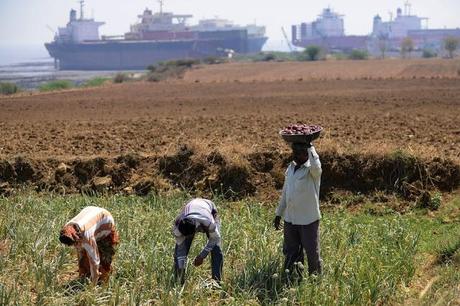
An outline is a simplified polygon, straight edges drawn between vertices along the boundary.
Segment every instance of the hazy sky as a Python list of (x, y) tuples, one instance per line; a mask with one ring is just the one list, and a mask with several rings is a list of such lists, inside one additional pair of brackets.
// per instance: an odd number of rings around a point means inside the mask
[[(287, 0), (280, 1), (264, 0), (166, 0), (164, 10), (174, 12), (178, 14), (190, 14), (194, 15), (193, 23), (202, 18), (220, 17), (233, 20), (237, 24), (255, 23), (267, 26), (267, 33), (270, 38), (269, 46), (278, 47), (283, 41), (281, 29), (283, 25), (290, 36), (290, 25), (315, 19), (322, 9), (329, 6), (336, 11), (345, 15), (345, 26), (347, 34), (368, 34), (371, 30), (373, 15), (380, 14), (386, 21), (389, 17), (389, 11), (395, 12), (397, 7), (404, 7), (404, 0), (366, 0), (329, 0), (325, 1)], [(79, 8), (77, 0), (0, 0), (0, 45), (16, 45), (20, 44), (37, 45), (53, 39), (53, 34), (46, 26), (55, 29), (66, 24), (70, 8)], [(158, 10), (160, 4), (155, 0), (86, 0), (86, 16), (94, 16), (96, 20), (107, 22), (101, 29), (101, 34), (110, 35), (122, 34), (128, 31), (130, 24), (135, 23), (138, 15), (147, 7)], [(460, 0), (412, 0), (412, 13), (429, 18), (429, 28), (460, 28)]]

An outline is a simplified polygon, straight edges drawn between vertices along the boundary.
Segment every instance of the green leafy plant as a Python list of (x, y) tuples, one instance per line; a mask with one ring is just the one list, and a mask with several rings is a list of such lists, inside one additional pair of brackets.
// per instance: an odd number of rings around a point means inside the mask
[(321, 52), (321, 47), (315, 45), (311, 45), (306, 48), (304, 52), (306, 56), (306, 60), (313, 61), (319, 60), (319, 59)]
[(56, 80), (41, 85), (38, 87), (39, 91), (43, 92), (60, 90), (69, 89), (74, 87), (74, 83), (68, 80)]
[(460, 43), (460, 40), (454, 37), (448, 37), (444, 39), (444, 49), (448, 52), (449, 56), (449, 58), (453, 58), (454, 57), (454, 53), (457, 49)]
[(437, 57), (437, 53), (433, 50), (429, 49), (424, 49), (422, 53), (422, 57), (425, 58), (432, 58)]
[(83, 83), (82, 87), (97, 87), (102, 85), (106, 83), (109, 79), (110, 78), (100, 77), (95, 77)]
[(367, 51), (365, 50), (361, 50), (353, 49), (349, 56), (349, 59), (356, 60), (364, 60), (368, 59), (369, 56)]
[(0, 85), (0, 94), (7, 95), (15, 94), (15, 93), (19, 92), (19, 88), (16, 84), (7, 82), (1, 82)]

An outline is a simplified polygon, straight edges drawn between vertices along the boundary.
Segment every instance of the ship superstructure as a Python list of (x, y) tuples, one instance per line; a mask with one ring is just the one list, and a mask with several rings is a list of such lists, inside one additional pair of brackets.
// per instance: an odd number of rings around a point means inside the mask
[(95, 41), (100, 39), (99, 34), (99, 27), (105, 24), (104, 22), (98, 22), (93, 19), (86, 19), (84, 16), (83, 5), (84, 7), (84, 1), (82, 0), (80, 2), (80, 16), (81, 17), (77, 18), (77, 11), (73, 9), (70, 12), (69, 16), (69, 20), (66, 27), (59, 27), (58, 32), (55, 37), (55, 41), (62, 43), (80, 43), (84, 41)]
[(245, 30), (246, 30), (248, 38), (248, 53), (260, 52), (262, 48), (268, 39), (266, 35), (266, 27), (254, 24), (249, 24), (244, 26), (236, 25), (231, 21), (226, 19), (218, 18), (214, 18), (212, 19), (205, 19), (199, 20), (199, 24), (192, 27), (193, 30), (201, 32), (218, 31)]
[(187, 25), (187, 19), (192, 18), (194, 15), (178, 15), (168, 12), (163, 12), (162, 9), (158, 13), (154, 13), (149, 9), (145, 9), (142, 15), (139, 15), (140, 22), (131, 26), (131, 31), (125, 34), (125, 39), (130, 40), (157, 40), (190, 39), (194, 38), (194, 33)]
[(460, 39), (460, 29), (428, 29), (428, 18), (424, 17), (419, 17), (411, 12), (412, 6), (407, 0), (404, 5), (404, 10), (397, 7), (395, 19), (392, 12), (388, 21), (383, 21), (380, 15), (376, 15), (373, 20), (373, 27), (371, 35), (371, 43), (369, 48), (372, 53), (377, 53), (377, 49), (384, 43), (388, 50), (399, 51), (403, 40), (407, 38), (411, 39), (415, 50), (429, 49), (433, 51), (442, 51), (442, 45), (444, 40), (448, 37), (455, 37)]
[(399, 53), (404, 39), (409, 38), (413, 41), (414, 50), (418, 51), (429, 49), (437, 52), (441, 52), (443, 48), (443, 41), (448, 37), (454, 37), (460, 39), (460, 29), (428, 29), (428, 18), (417, 16), (411, 12), (411, 5), (407, 0), (404, 5), (404, 9), (397, 8), (395, 18), (392, 12), (388, 21), (384, 21), (380, 15), (376, 15), (373, 20), (373, 25), (372, 32), (368, 35), (346, 35), (344, 25), (344, 16), (335, 12), (330, 8), (325, 8), (315, 21), (309, 23), (304, 22), (299, 25), (292, 25), (292, 44), (299, 47), (307, 47), (313, 45), (317, 45), (328, 51), (349, 52), (354, 49), (365, 50), (374, 55), (381, 55), (383, 49), (387, 52)]
[(299, 25), (293, 25), (291, 30), (292, 36), (292, 44), (299, 47), (307, 47), (313, 45), (320, 46), (325, 49), (331, 51), (337, 50), (342, 51), (349, 51), (353, 49), (360, 49), (367, 48), (367, 36), (349, 36), (345, 35), (344, 16), (335, 12), (330, 8), (325, 8), (315, 21), (309, 23), (304, 22)]

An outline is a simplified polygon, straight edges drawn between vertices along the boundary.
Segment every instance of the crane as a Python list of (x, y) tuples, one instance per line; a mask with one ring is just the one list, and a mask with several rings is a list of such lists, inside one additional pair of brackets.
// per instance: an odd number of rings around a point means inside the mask
[(54, 34), (58, 33), (56, 31), (56, 30), (51, 27), (52, 26), (46, 25), (47, 28)]
[(294, 50), (290, 41), (288, 37), (284, 28), (285, 27), (281, 27), (282, 32), (285, 39), (287, 43), (288, 47), (290, 51), (291, 52), (295, 51)]

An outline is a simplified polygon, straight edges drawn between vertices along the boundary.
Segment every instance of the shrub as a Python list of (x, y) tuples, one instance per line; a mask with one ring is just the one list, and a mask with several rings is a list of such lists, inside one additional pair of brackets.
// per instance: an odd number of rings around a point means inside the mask
[(354, 51), (353, 49), (349, 56), (349, 59), (354, 60), (364, 60), (368, 59), (368, 52), (364, 50), (360, 50), (356, 49)]
[(429, 49), (424, 49), (422, 55), (423, 58), (432, 58), (437, 57), (437, 53), (433, 50)]
[(274, 61), (278, 59), (277, 55), (275, 53), (271, 52), (270, 53), (260, 52), (252, 58), (252, 61), (257, 62), (263, 62)]
[(191, 59), (181, 59), (179, 60), (174, 60), (165, 62), (161, 62), (158, 64), (159, 66), (176, 67), (183, 67), (190, 68), (194, 65), (199, 64), (199, 60)]
[(8, 95), (13, 94), (18, 92), (19, 90), (18, 86), (16, 84), (12, 83), (4, 82), (6, 83), (0, 83), (0, 94), (4, 95)]
[(272, 61), (276, 60), (276, 55), (272, 53), (267, 53), (266, 55), (265, 53), (262, 59), (262, 61)]
[(103, 84), (109, 80), (108, 78), (99, 77), (95, 77), (95, 78), (88, 80), (81, 86), (86, 87), (95, 87), (103, 85)]
[(407, 54), (410, 58), (411, 53), (414, 49), (414, 42), (411, 37), (407, 37), (403, 39), (401, 43), (401, 53), (403, 58), (406, 58)]
[(117, 73), (113, 80), (114, 83), (122, 83), (129, 80), (129, 78), (127, 74), (123, 73)]
[(344, 60), (348, 58), (349, 57), (345, 54), (340, 52), (336, 53), (333, 53), (332, 56), (334, 59), (339, 60)]
[(38, 87), (39, 91), (43, 92), (59, 90), (68, 89), (74, 87), (74, 85), (71, 81), (67, 80), (56, 80), (41, 85)]
[(164, 78), (160, 73), (152, 72), (151, 72), (147, 74), (146, 80), (150, 82), (159, 82), (163, 80)]
[(151, 72), (155, 72), (157, 68), (157, 66), (153, 64), (151, 66), (150, 64), (147, 68), (147, 70), (149, 70)]
[(205, 64), (213, 65), (214, 64), (221, 64), (226, 62), (226, 60), (222, 58), (216, 57), (208, 57), (204, 59), (201, 61)]
[(453, 58), (454, 57), (454, 53), (457, 49), (460, 43), (460, 40), (454, 37), (448, 37), (444, 39), (444, 46), (445, 50), (449, 53), (449, 58)]
[(418, 207), (422, 208), (426, 208), (430, 210), (438, 210), (441, 205), (442, 201), (442, 195), (438, 192), (433, 195), (426, 191), (424, 191), (418, 200), (418, 204), (417, 202)]
[(314, 45), (310, 45), (312, 46), (307, 47), (304, 52), (306, 56), (306, 60), (313, 61), (315, 61), (319, 59), (321, 52), (321, 47)]

